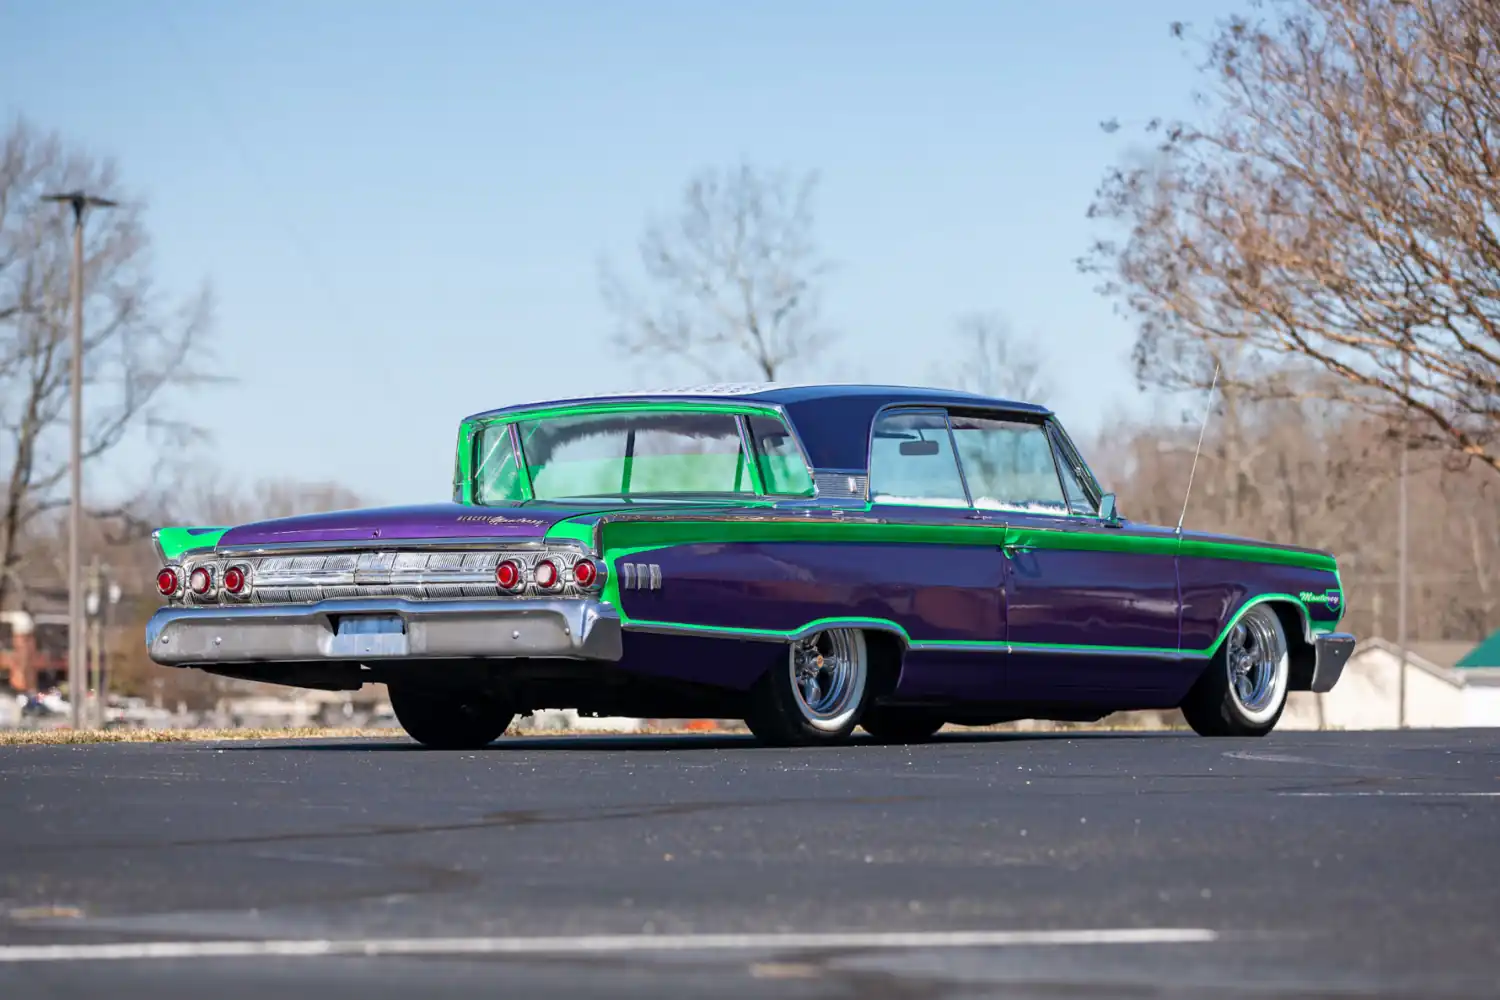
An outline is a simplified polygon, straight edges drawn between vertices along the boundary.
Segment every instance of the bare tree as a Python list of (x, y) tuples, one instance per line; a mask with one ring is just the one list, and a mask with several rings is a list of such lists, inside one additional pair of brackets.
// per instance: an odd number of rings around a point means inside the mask
[(83, 189), (121, 201), (120, 207), (90, 217), (85, 248), (85, 421), (82, 456), (90, 462), (112, 451), (130, 432), (142, 430), (181, 435), (190, 429), (163, 408), (167, 391), (194, 378), (190, 365), (209, 324), (211, 307), (207, 289), (177, 307), (163, 302), (153, 288), (141, 206), (122, 193), (115, 166), (66, 147), (58, 136), (41, 134), (19, 119), (9, 128), (0, 151), (0, 476), (4, 476), (0, 507), (0, 601), (19, 562), (22, 537), (35, 518), (68, 502), (60, 489), (67, 475), (67, 407), (71, 351), (69, 338), (71, 217), (39, 198), (44, 191)]
[[(1189, 527), (1332, 550), (1339, 557), (1349, 630), (1362, 637), (1388, 634), (1394, 623), (1398, 566), (1391, 540), (1397, 529), (1395, 461), (1400, 444), (1389, 435), (1386, 420), (1345, 404), (1318, 399), (1235, 400), (1217, 405), (1198, 465), (1188, 517)], [(1494, 598), (1500, 583), (1500, 521), (1494, 517), (1497, 482), (1487, 466), (1448, 460), (1427, 452), (1413, 457), (1410, 486), (1411, 507), (1424, 515), (1411, 521), (1412, 637), (1418, 639), (1479, 639), (1500, 625), (1500, 603)], [(1121, 506), (1134, 520), (1172, 525), (1179, 514), (1197, 440), (1196, 413), (1189, 419), (1110, 420), (1088, 452), (1096, 457), (1095, 474), (1121, 497)]]
[[(1206, 385), (1216, 357), (1238, 350), (1240, 362), (1226, 370), (1229, 388), (1256, 397), (1305, 395), (1315, 389), (1386, 415), (1409, 414), (1415, 439), (1500, 469), (1500, 5), (1491, 0), (1264, 0), (1252, 3), (1252, 16), (1230, 18), (1200, 41), (1209, 91), (1203, 98), (1206, 123), (1151, 123), (1157, 156), (1107, 174), (1090, 214), (1124, 228), (1122, 239), (1099, 241), (1080, 264), (1103, 277), (1102, 289), (1139, 322), (1134, 361), (1141, 381), (1171, 388)], [(1308, 361), (1337, 377), (1333, 383), (1287, 383), (1287, 357)]]
[(818, 178), (811, 173), (796, 177), (743, 164), (729, 170), (705, 169), (689, 180), (676, 214), (649, 224), (637, 247), (646, 287), (633, 291), (606, 262), (600, 269), (604, 300), (617, 321), (616, 346), (628, 355), (686, 363), (710, 379), (741, 378), (751, 372), (773, 382), (794, 362), (812, 359), (828, 344), (832, 335), (819, 322), (821, 286), (830, 266), (814, 242), (813, 198)]
[(977, 312), (960, 317), (956, 330), (958, 347), (953, 360), (933, 367), (934, 384), (1024, 402), (1045, 402), (1052, 390), (1044, 372), (1044, 365), (1040, 354), (1030, 343), (1017, 338), (1007, 321), (997, 313)]

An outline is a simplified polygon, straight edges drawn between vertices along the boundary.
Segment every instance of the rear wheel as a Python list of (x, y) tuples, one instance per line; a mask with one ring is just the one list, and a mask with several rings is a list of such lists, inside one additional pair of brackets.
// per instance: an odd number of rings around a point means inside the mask
[(501, 697), (478, 691), (430, 690), (419, 686), (391, 684), (388, 688), (393, 712), (406, 733), (424, 746), (435, 749), (476, 749), (484, 747), (502, 735), (516, 714), (510, 704)]
[(746, 724), (760, 741), (771, 745), (812, 745), (838, 742), (847, 738), (859, 720), (868, 696), (869, 656), (864, 634), (856, 629), (829, 629), (790, 644), (785, 665), (770, 669), (754, 689)]
[(1181, 710), (1193, 730), (1203, 736), (1262, 736), (1272, 731), (1285, 707), (1289, 676), (1289, 650), (1284, 628), (1275, 610), (1264, 603), (1249, 609), (1231, 629), (1207, 670), (1183, 702)]
[(927, 710), (921, 709), (871, 706), (859, 723), (876, 741), (883, 743), (900, 744), (918, 743), (928, 741), (944, 724), (943, 718)]

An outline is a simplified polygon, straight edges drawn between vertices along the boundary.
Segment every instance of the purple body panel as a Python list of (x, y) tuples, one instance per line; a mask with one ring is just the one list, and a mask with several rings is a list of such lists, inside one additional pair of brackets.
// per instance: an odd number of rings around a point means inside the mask
[(622, 609), (633, 619), (741, 628), (793, 630), (824, 617), (867, 617), (889, 619), (903, 624), (912, 640), (965, 640), (1004, 641), (1004, 624), (1001, 600), (1001, 557), (991, 548), (920, 544), (846, 544), (793, 542), (682, 545), (651, 552), (667, 585), (659, 590), (622, 591)]
[[(997, 547), (902, 544), (749, 543), (730, 545), (685, 545), (652, 552), (668, 585), (657, 591), (623, 591), (622, 608), (632, 619), (790, 631), (822, 618), (875, 617), (900, 623), (913, 642), (934, 641), (1003, 642), (1005, 630), (1002, 596), (1002, 559)], [(970, 699), (991, 700), (1004, 698), (1003, 652), (908, 654), (899, 680), (903, 697), (944, 697), (962, 689)], [(719, 666), (712, 659), (699, 667), (698, 679), (718, 683)]]
[(530, 538), (542, 536), (557, 521), (586, 512), (586, 509), (506, 508), (482, 508), (450, 503), (439, 503), (323, 513), (263, 521), (231, 528), (218, 543), (223, 546), (352, 541), (375, 539), (483, 538)]
[[(1268, 593), (1298, 594), (1304, 591), (1322, 593), (1339, 585), (1333, 572), (1298, 567), (1202, 558), (1179, 559), (1179, 575), (1183, 601), (1182, 622), (1182, 648), (1201, 651), (1214, 643), (1235, 612), (1252, 596)], [(1307, 607), (1313, 624), (1334, 624), (1338, 619), (1337, 610), (1313, 603)]]
[[(1006, 599), (1010, 642), (1177, 649), (1179, 596), (1174, 558), (1168, 555), (1048, 547), (1016, 552), (1007, 562)], [(1010, 521), (1019, 528), (1049, 528), (1080, 536), (1080, 545), (1094, 534), (1123, 535), (1123, 531), (1061, 518), (1011, 517)], [(1146, 533), (1130, 529), (1129, 535)]]

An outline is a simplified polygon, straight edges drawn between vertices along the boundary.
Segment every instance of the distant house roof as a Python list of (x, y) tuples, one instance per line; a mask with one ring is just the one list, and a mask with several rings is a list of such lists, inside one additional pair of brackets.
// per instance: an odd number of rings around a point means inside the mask
[[(1465, 641), (1420, 641), (1408, 643), (1406, 659), (1410, 667), (1427, 673), (1457, 687), (1471, 686), (1500, 687), (1500, 665), (1491, 667), (1492, 659), (1466, 665), (1462, 662), (1464, 651), (1477, 652), (1477, 648)], [(1379, 637), (1374, 637), (1359, 641), (1351, 662), (1377, 652), (1392, 658), (1399, 658), (1402, 652), (1397, 644)], [(1486, 643), (1496, 641), (1493, 635)]]
[(1500, 668), (1500, 631), (1497, 631), (1481, 642), (1473, 647), (1456, 661), (1455, 666), (1462, 669), (1485, 668)]

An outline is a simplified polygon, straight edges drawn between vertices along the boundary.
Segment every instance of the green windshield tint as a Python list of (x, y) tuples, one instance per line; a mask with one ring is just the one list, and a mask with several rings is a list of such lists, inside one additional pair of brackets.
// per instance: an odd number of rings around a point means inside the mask
[(475, 492), (477, 502), (488, 503), (525, 499), (528, 476), (531, 496), (536, 499), (694, 494), (754, 495), (763, 490), (777, 494), (810, 495), (812, 479), (788, 431), (778, 420), (757, 417), (759, 457), (754, 468), (746, 456), (736, 416), (731, 413), (659, 411), (559, 415), (517, 422), (525, 469), (517, 467), (507, 424), (491, 424), (480, 433)]

